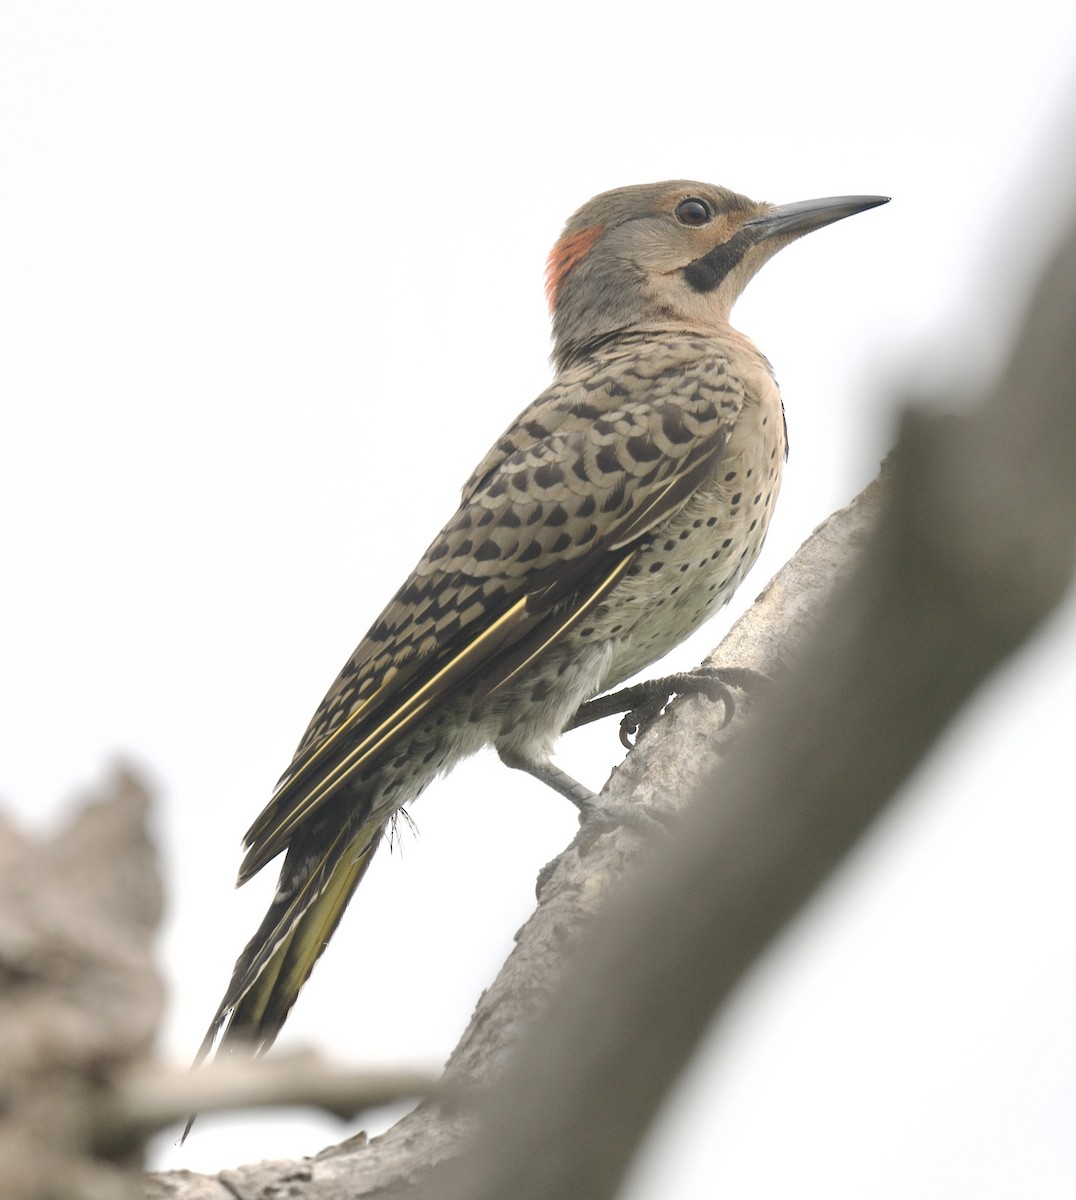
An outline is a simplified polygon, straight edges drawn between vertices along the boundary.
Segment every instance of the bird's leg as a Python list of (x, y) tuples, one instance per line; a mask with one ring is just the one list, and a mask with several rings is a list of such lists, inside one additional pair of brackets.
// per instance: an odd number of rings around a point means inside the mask
[(599, 806), (598, 795), (548, 760), (534, 760), (500, 747), (498, 754), (506, 766), (524, 771), (548, 786), (573, 803), (583, 815)]
[[(674, 696), (701, 693), (724, 704), (724, 714), (721, 729), (728, 724), (735, 712), (735, 703), (730, 687), (745, 689), (761, 681), (772, 682), (765, 674), (745, 668), (699, 668), (694, 671), (676, 674), (648, 681), (593, 699), (580, 707), (565, 729), (570, 730), (614, 714), (625, 713), (620, 728), (620, 740), (627, 750), (633, 747), (632, 737), (636, 737), (648, 728)], [(602, 802), (599, 796), (549, 760), (531, 757), (507, 746), (498, 747), (498, 753), (505, 766), (524, 771), (570, 801), (579, 809), (581, 818), (602, 810)]]
[(500, 748), (498, 752), (505, 765), (524, 771), (553, 789), (577, 806), (580, 820), (589, 831), (607, 824), (613, 828), (626, 824), (631, 825), (644, 834), (668, 834), (669, 826), (662, 818), (640, 810), (619, 805), (612, 809), (603, 799), (548, 760), (542, 761), (529, 760)]
[(647, 681), (594, 699), (582, 705), (566, 728), (570, 730), (617, 713), (625, 713), (620, 728), (620, 739), (625, 748), (631, 749), (634, 743), (631, 739), (646, 731), (675, 695), (703, 694), (714, 700), (721, 700), (725, 710), (721, 728), (727, 725), (735, 713), (735, 703), (730, 687), (745, 689), (761, 681), (770, 682), (769, 677), (760, 672), (745, 668), (699, 668), (695, 670)]

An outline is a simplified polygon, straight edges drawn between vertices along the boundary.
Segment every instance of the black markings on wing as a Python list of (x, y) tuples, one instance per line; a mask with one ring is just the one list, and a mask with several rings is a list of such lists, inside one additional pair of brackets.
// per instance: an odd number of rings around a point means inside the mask
[(744, 398), (738, 381), (726, 375), (726, 358), (706, 340), (683, 338), (597, 357), (581, 364), (540, 397), (504, 434), (465, 486), (462, 505), (431, 545), (409, 579), (379, 617), (326, 696), (272, 800), (248, 832), (240, 882), (250, 877), (289, 843), (298, 827), (348, 782), (371, 777), (381, 759), (421, 717), (464, 686), (483, 697), (501, 686), (558, 640), (614, 587), (649, 532), (679, 508), (715, 468)]

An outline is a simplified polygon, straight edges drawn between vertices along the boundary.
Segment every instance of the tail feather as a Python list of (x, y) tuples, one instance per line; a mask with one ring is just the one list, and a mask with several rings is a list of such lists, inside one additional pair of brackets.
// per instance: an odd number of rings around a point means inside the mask
[[(348, 838), (342, 830), (333, 841), (309, 858), (301, 884), (272, 904), (263, 922), (238, 959), (230, 983), (195, 1061), (203, 1060), (223, 1030), (222, 1046), (232, 1049), (245, 1042), (247, 1051), (262, 1052), (269, 1048), (342, 915), (354, 891), (369, 866), (384, 826), (377, 823)], [(288, 854), (301, 856), (305, 847), (297, 843)], [(285, 861), (281, 884), (288, 885), (288, 865)]]
[[(385, 826), (374, 821), (357, 833), (342, 831), (325, 846), (315, 849), (298, 842), (290, 848), (281, 873), (281, 893), (273, 902), (256, 933), (237, 960), (230, 983), (192, 1065), (198, 1066), (217, 1045), (216, 1055), (259, 1054), (270, 1048), (311, 972), (337, 926), (350, 899), (369, 866)], [(289, 863), (302, 870), (301, 882), (289, 889)], [(190, 1132), (193, 1116), (184, 1131), (183, 1138)]]
[(272, 987), (267, 989), (267, 1002), (261, 1011), (259, 1025), (264, 1037), (269, 1030), (272, 1034), (264, 1044), (266, 1048), (279, 1031), (298, 995), (332, 936), (353, 893), (371, 862), (376, 841), (366, 843), (359, 857), (350, 857), (333, 871), (323, 892), (304, 914), (294, 930), (286, 951), (281, 957), (280, 972)]

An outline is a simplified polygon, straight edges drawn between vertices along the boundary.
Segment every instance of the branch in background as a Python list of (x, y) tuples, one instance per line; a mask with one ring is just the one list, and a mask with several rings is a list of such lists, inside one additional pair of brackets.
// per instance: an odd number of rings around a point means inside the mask
[(164, 996), (152, 962), (152, 940), (162, 905), (155, 856), (144, 827), (149, 803), (145, 788), (130, 774), (120, 773), (51, 840), (24, 839), (10, 826), (0, 827), (0, 1195), (6, 1200), (41, 1200), (60, 1196), (74, 1200), (132, 1200), (142, 1194), (140, 1146), (129, 1142), (106, 1155), (97, 1153), (93, 1133), (94, 1115), (111, 1095), (110, 1077), (149, 1054)]
[(136, 1139), (141, 1142), (159, 1131), (188, 1119), (190, 1114), (265, 1108), (306, 1106), (327, 1112), (341, 1120), (353, 1119), (368, 1109), (431, 1095), (438, 1089), (436, 1078), (414, 1071), (347, 1070), (327, 1062), (313, 1052), (302, 1051), (249, 1060), (239, 1059), (214, 1063), (195, 1071), (169, 1069), (143, 1064), (117, 1078), (113, 1092), (94, 1117), (94, 1138), (99, 1147), (114, 1147)]

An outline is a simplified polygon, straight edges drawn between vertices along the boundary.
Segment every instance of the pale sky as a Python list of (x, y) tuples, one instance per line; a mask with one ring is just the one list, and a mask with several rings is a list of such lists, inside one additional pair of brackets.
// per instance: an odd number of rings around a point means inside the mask
[[(161, 1052), (187, 1062), (272, 891), (272, 870), (236, 894), (240, 844), (335, 673), (452, 509), (474, 462), (550, 378), (542, 266), (566, 216), (598, 190), (671, 177), (705, 179), (776, 203), (844, 193), (888, 193), (893, 203), (812, 235), (779, 255), (751, 285), (733, 317), (773, 361), (786, 401), (792, 455), (766, 550), (732, 606), (672, 660), (693, 665), (817, 523), (869, 481), (891, 440), (898, 397), (961, 399), (1003, 361), (1008, 328), (1076, 190), (1072, 155), (1076, 11), (1058, 0), (1007, 6), (915, 0), (880, 11), (849, 3), (665, 6), (550, 3), (520, 12), (489, 4), (14, 3), (0, 13), (0, 154), (5, 176), (0, 242), (0, 550), (6, 573), (0, 629), (0, 802), (27, 824), (47, 827), (121, 755), (143, 768), (159, 791), (156, 825), (170, 897), (159, 953), (172, 998)], [(751, 976), (641, 1155), (627, 1200), (1039, 1198), (1076, 1196), (1076, 888), (1071, 750), (1076, 604), (984, 691), (846, 868)], [(439, 1065), (532, 908), (536, 873), (573, 836), (574, 811), (538, 784), (481, 755), (432, 788), (413, 809), (419, 832), (378, 859), (290, 1019), (281, 1045), (313, 1044), (352, 1064)], [(160, 1138), (157, 1163), (205, 1171), (253, 1158), (308, 1155), (352, 1131), (336, 1122), (295, 1113), (201, 1121), (181, 1152)], [(614, 723), (566, 737), (560, 762), (596, 787), (621, 757)]]

